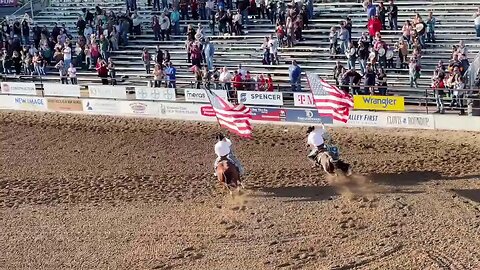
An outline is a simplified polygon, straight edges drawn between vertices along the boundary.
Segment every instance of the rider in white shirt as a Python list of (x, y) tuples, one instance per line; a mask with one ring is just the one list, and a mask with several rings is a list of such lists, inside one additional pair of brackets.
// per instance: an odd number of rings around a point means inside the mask
[(226, 158), (230, 161), (236, 166), (239, 171), (239, 174), (242, 175), (244, 174), (244, 170), (243, 167), (239, 161), (235, 156), (233, 153), (232, 148), (232, 144), (231, 140), (227, 138), (222, 134), (218, 134), (217, 137), (217, 142), (214, 147), (215, 154), (217, 155), (214, 165), (215, 173), (214, 173), (216, 177), (216, 169), (218, 165), (218, 164), (222, 158)]
[(307, 133), (308, 134), (307, 141), (308, 146), (310, 146), (312, 150), (310, 152), (307, 156), (314, 164), (315, 167), (316, 161), (316, 156), (321, 152), (325, 151), (324, 139), (323, 135), (325, 134), (325, 129), (323, 125), (321, 126), (323, 127), (316, 127), (312, 126), (308, 128)]

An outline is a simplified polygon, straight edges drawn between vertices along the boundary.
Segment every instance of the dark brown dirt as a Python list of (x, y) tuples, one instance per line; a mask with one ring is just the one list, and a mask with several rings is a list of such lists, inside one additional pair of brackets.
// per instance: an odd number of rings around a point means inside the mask
[(254, 141), (234, 140), (237, 156), (242, 160), (248, 173), (245, 182), (247, 189), (244, 194), (231, 199), (217, 184), (213, 176), (214, 134), (220, 130), (211, 123), (176, 122), (147, 119), (100, 117), (58, 114), (0, 112), (0, 269), (335, 269), (480, 269), (480, 135), (474, 133), (408, 130), (341, 128), (331, 130), (345, 160), (353, 164), (355, 175), (350, 178), (327, 178), (320, 172), (311, 168), (305, 157), (304, 140), (305, 130), (299, 127), (256, 126)]

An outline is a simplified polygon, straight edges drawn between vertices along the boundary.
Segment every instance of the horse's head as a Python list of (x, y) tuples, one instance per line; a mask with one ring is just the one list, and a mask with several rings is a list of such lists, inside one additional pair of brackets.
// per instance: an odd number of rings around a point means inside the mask
[(327, 151), (320, 153), (317, 157), (317, 162), (323, 167), (324, 171), (330, 174), (333, 174), (335, 171), (334, 159), (328, 151)]

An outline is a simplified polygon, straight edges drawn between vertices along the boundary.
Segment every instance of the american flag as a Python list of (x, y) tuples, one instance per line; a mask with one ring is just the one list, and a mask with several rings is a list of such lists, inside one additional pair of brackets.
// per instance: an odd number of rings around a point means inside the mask
[(234, 105), (218, 96), (213, 92), (207, 89), (205, 89), (210, 101), (218, 121), (219, 125), (242, 137), (251, 138), (252, 134), (253, 128), (250, 122), (252, 118), (251, 109), (242, 104)]
[(345, 123), (348, 121), (350, 110), (353, 106), (353, 97), (349, 94), (341, 90), (337, 87), (328, 83), (317, 75), (310, 73), (306, 73), (307, 77), (307, 80), (313, 96), (315, 106), (318, 111), (320, 116), (330, 117), (337, 121), (341, 121)]

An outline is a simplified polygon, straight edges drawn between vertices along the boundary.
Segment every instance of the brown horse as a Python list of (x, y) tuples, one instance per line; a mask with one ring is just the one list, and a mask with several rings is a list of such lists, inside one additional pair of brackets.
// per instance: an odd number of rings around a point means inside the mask
[(238, 169), (228, 160), (221, 160), (218, 164), (217, 169), (216, 167), (216, 172), (218, 180), (228, 189), (231, 195), (233, 194), (232, 189), (236, 188), (239, 191), (241, 186), (243, 189), (243, 185), (240, 179), (240, 175)]
[(324, 151), (326, 152), (319, 153), (316, 158), (316, 161), (318, 165), (322, 167), (325, 172), (331, 175), (336, 175), (336, 170), (338, 169), (340, 170), (347, 176), (351, 175), (352, 173), (350, 164), (346, 163), (339, 159), (336, 162), (328, 151)]

